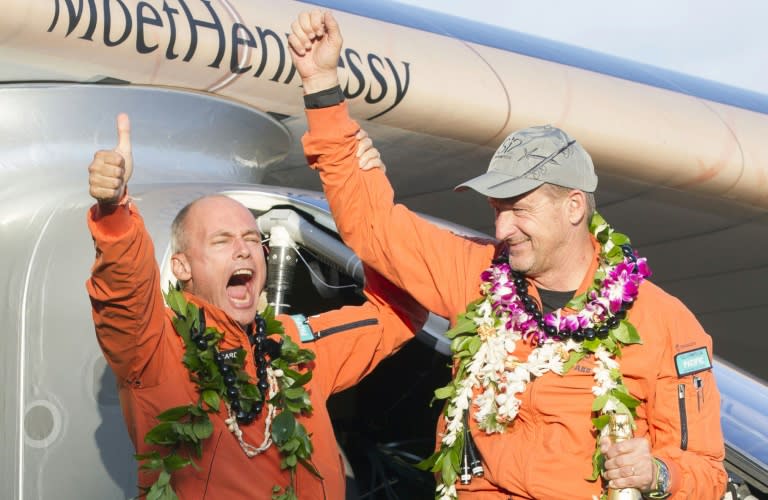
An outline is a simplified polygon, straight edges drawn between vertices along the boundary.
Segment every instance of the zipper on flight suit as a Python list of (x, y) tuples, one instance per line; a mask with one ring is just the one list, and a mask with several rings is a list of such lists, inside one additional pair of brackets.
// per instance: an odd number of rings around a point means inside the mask
[(694, 375), (693, 378), (693, 383), (696, 391), (697, 407), (698, 412), (700, 413), (703, 405), (703, 381), (701, 377)]
[(687, 421), (687, 417), (685, 397), (686, 388), (684, 384), (678, 384), (678, 403), (680, 416), (681, 430), (681, 436), (680, 447), (683, 451), (687, 449), (688, 436)]

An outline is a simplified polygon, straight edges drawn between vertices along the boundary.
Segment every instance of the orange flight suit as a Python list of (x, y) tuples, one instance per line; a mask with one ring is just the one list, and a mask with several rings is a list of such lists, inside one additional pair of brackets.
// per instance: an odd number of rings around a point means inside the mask
[[(342, 238), (365, 262), (408, 293), (430, 311), (454, 321), (467, 305), (480, 297), (480, 274), (490, 265), (496, 249), (493, 243), (485, 244), (457, 236), (424, 220), (393, 200), (393, 191), (382, 170), (361, 171), (357, 165), (355, 135), (360, 126), (349, 117), (346, 102), (332, 107), (307, 110), (309, 130), (302, 140), (310, 166), (319, 170), (331, 210)], [(642, 402), (637, 411), (635, 436), (649, 439), (653, 454), (668, 464), (672, 481), (672, 499), (720, 499), (724, 493), (727, 477), (723, 467), (724, 447), (720, 423), (720, 397), (711, 369), (691, 375), (678, 376), (674, 356), (703, 347), (712, 360), (712, 342), (690, 311), (681, 302), (646, 280), (628, 316), (644, 343), (625, 347), (619, 362), (624, 381), (633, 396)], [(483, 458), (485, 478), (474, 478), (469, 485), (457, 485), (461, 500), (531, 499), (546, 500), (587, 499), (600, 494), (601, 481), (590, 482), (595, 441), (591, 417), (594, 360), (590, 356), (579, 363), (564, 376), (548, 373), (532, 382), (520, 397), (522, 403), (518, 416), (503, 434), (485, 435), (470, 418), (472, 435)], [(597, 267), (598, 246), (595, 241), (595, 257), (576, 294), (586, 291)], [(524, 360), (530, 351), (529, 346), (518, 346), (519, 357)], [(531, 294), (539, 298), (532, 285)], [(444, 424), (438, 423), (438, 435)]]
[[(96, 259), (87, 288), (92, 302), (97, 338), (108, 362), (117, 377), (121, 405), (130, 437), (140, 454), (153, 449), (143, 441), (146, 432), (156, 424), (156, 415), (172, 407), (196, 403), (198, 395), (181, 360), (184, 353), (183, 343), (172, 327), (173, 312), (164, 305), (159, 272), (151, 239), (134, 204), (130, 203), (103, 214), (96, 205), (89, 211), (88, 224), (96, 245)], [(310, 500), (341, 500), (345, 494), (345, 472), (326, 406), (328, 396), (356, 384), (380, 362), (413, 337), (411, 318), (400, 310), (396, 313), (380, 298), (385, 295), (390, 299), (393, 288), (381, 279), (369, 273), (367, 281), (368, 302), (359, 307), (346, 307), (308, 318), (308, 324), (319, 339), (303, 346), (316, 353), (312, 379), (306, 386), (313, 405), (312, 416), (299, 418), (311, 436), (314, 450), (311, 460), (324, 479), (320, 480), (298, 464), (296, 482), (298, 498)], [(180, 499), (270, 499), (274, 485), (286, 486), (290, 476), (279, 468), (280, 456), (274, 445), (263, 454), (248, 458), (224, 423), (226, 412), (223, 405), (221, 412), (211, 415), (213, 434), (204, 443), (202, 457), (195, 460), (200, 469), (189, 466), (174, 474), (173, 485)], [(245, 369), (253, 381), (257, 381), (253, 356), (246, 333), (220, 309), (186, 293), (187, 299), (205, 308), (206, 323), (225, 333), (219, 349), (223, 351), (240, 347), (247, 349)], [(248, 443), (258, 447), (263, 442), (265, 410), (252, 424), (240, 426)], [(279, 316), (287, 335), (301, 345), (296, 323), (290, 316)], [(150, 485), (156, 476), (140, 470), (140, 485)], [(322, 337), (322, 332), (332, 327), (343, 332)]]

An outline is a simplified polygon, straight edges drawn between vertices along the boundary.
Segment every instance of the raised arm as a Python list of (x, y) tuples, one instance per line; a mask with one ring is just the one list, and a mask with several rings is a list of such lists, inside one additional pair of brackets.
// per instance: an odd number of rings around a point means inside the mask
[(490, 264), (494, 249), (492, 245), (480, 245), (441, 229), (415, 215), (402, 205), (395, 205), (392, 188), (381, 169), (364, 170), (358, 167), (359, 127), (349, 116), (338, 83), (337, 64), (342, 42), (340, 30), (331, 13), (318, 11), (301, 14), (293, 25), (289, 39), (294, 63), (303, 81), (309, 128), (303, 142), (309, 164), (320, 171), (324, 189), (341, 236), (363, 261), (410, 294), (425, 307), (452, 320), (477, 295), (480, 272)]
[[(162, 333), (164, 309), (153, 245), (139, 214), (127, 195), (127, 185), (133, 170), (130, 135), (130, 123), (126, 114), (117, 117), (117, 148), (96, 152), (89, 168), (89, 192), (96, 202), (88, 212), (88, 226), (94, 240), (96, 255), (90, 279), (86, 283), (91, 302), (96, 334), (101, 347), (120, 383), (138, 383), (149, 385), (153, 383), (152, 375), (145, 373), (145, 369)], [(150, 375), (140, 379), (140, 375)]]

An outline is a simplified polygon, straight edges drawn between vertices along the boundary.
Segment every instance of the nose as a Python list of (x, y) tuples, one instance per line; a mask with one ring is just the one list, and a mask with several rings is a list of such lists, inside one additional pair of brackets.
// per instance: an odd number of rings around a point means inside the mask
[(249, 258), (251, 254), (251, 250), (246, 240), (242, 238), (236, 238), (234, 241), (234, 257), (237, 259), (245, 259)]
[(513, 211), (509, 210), (498, 211), (495, 218), (495, 222), (496, 240), (502, 241), (507, 239), (517, 231), (517, 227), (515, 223), (515, 216)]

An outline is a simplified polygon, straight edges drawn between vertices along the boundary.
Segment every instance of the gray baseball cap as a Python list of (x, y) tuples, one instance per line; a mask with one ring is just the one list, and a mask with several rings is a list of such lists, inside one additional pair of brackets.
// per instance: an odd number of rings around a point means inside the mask
[(561, 129), (547, 125), (531, 127), (514, 132), (507, 137), (497, 150), (492, 158), (486, 173), (460, 184), (455, 190), (460, 191), (470, 188), (486, 196), (494, 198), (509, 198), (518, 196), (547, 183), (591, 193), (595, 191), (598, 181), (591, 158), (584, 148)]

